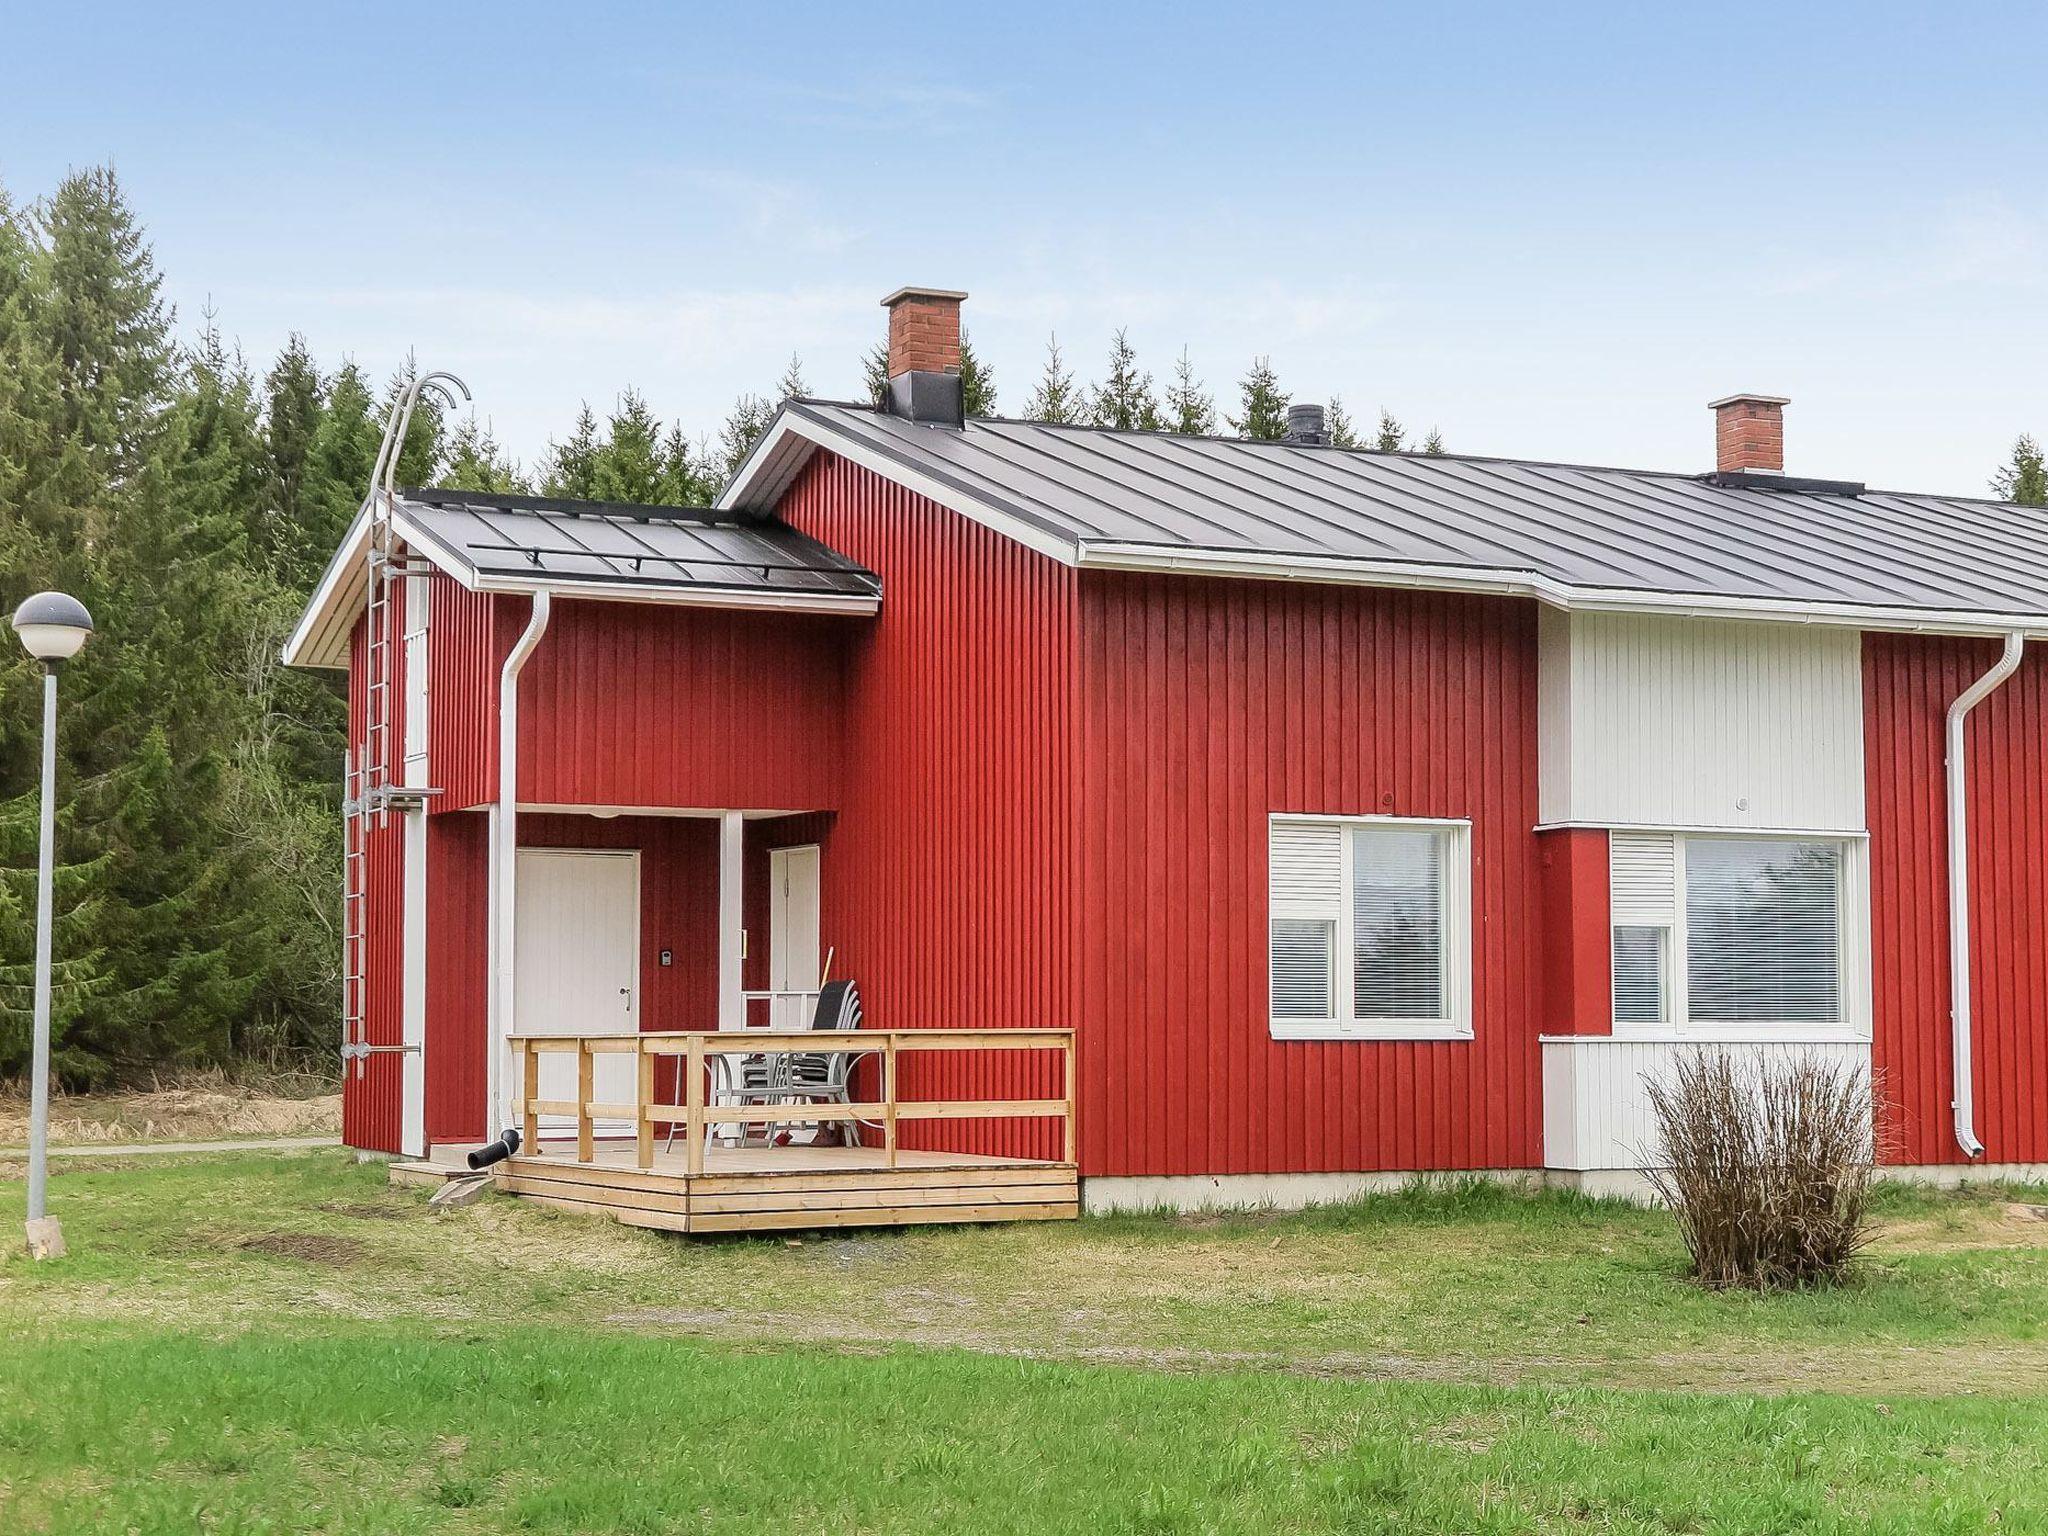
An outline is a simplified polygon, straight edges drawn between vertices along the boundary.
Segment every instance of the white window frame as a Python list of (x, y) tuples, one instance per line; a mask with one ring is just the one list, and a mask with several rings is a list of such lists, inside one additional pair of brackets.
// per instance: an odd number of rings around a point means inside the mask
[[(1637, 834), (1671, 835), (1674, 845), (1674, 903), (1667, 944), (1668, 972), (1664, 980), (1667, 1021), (1655, 1023), (1610, 1019), (1613, 1037), (1642, 1041), (1705, 1043), (1870, 1043), (1872, 1036), (1867, 832), (1730, 828), (1714, 829), (1629, 827), (1609, 828), (1610, 836)], [(1834, 1026), (1797, 1020), (1781, 1024), (1693, 1021), (1689, 1016), (1688, 843), (1708, 840), (1830, 842), (1842, 849), (1837, 908), (1841, 925), (1838, 959), (1842, 1021)], [(1611, 1017), (1612, 1013), (1613, 933), (1617, 925), (1610, 888), (1607, 945)], [(1618, 926), (1651, 926), (1633, 922)]]
[[(1272, 925), (1275, 918), (1300, 917), (1302, 913), (1276, 910), (1269, 877), (1266, 937), (1269, 966), (1265, 984), (1270, 1035), (1277, 1040), (1471, 1040), (1474, 1036), (1472, 1017), (1472, 943), (1471, 824), (1470, 819), (1273, 812), (1267, 822), (1267, 851), (1270, 859), (1274, 829), (1283, 825), (1334, 825), (1342, 830), (1343, 864), (1337, 909), (1332, 1002), (1336, 1016), (1328, 1019), (1272, 1018)], [(1354, 908), (1351, 829), (1377, 827), (1440, 831), (1450, 834), (1440, 888), (1446, 1015), (1439, 1019), (1395, 1018), (1358, 1018), (1345, 1016), (1355, 1004), (1353, 936)]]

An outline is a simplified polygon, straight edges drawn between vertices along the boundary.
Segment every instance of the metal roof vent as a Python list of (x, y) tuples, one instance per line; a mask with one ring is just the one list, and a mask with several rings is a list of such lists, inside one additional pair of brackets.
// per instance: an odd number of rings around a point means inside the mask
[(1284, 442), (1301, 445), (1328, 446), (1331, 440), (1326, 424), (1325, 408), (1319, 404), (1295, 404), (1288, 408)]

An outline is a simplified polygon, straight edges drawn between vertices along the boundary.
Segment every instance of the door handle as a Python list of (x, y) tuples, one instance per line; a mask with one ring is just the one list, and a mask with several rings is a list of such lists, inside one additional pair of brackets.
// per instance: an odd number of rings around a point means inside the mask
[(629, 1012), (631, 1008), (631, 998), (632, 988), (629, 986), (622, 986), (619, 990), (620, 994), (625, 1001), (624, 1006)]

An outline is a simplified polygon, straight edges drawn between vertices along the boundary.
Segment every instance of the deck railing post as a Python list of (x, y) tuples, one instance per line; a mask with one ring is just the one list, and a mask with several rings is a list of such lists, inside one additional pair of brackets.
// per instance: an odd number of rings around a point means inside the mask
[(594, 1127), (591, 1112), (594, 1089), (594, 1057), (587, 1038), (579, 1037), (576, 1044), (577, 1062), (577, 1160), (582, 1163), (594, 1162)]
[(882, 1062), (885, 1160), (887, 1168), (896, 1168), (898, 1159), (898, 1071), (897, 1036), (892, 1030), (884, 1037)]
[(520, 1099), (522, 1132), (522, 1151), (531, 1156), (541, 1156), (539, 1134), (539, 1116), (535, 1104), (539, 1091), (538, 1054), (530, 1040), (521, 1043)]
[(1064, 1093), (1066, 1104), (1063, 1127), (1064, 1135), (1064, 1161), (1074, 1164), (1077, 1160), (1077, 1108), (1075, 1046), (1073, 1034), (1069, 1031), (1064, 1040)]
[(702, 1035), (692, 1034), (688, 1037), (685, 1064), (685, 1092), (687, 1148), (687, 1171), (693, 1176), (702, 1174), (704, 1165), (705, 1117), (705, 1043)]
[(647, 1048), (647, 1041), (638, 1042), (636, 1092), (637, 1165), (642, 1171), (651, 1169), (654, 1155), (654, 1122), (651, 1116), (655, 1094), (655, 1057)]

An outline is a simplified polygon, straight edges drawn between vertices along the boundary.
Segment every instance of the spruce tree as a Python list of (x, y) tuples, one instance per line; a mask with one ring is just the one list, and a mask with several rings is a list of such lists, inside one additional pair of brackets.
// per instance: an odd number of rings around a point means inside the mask
[(1389, 452), (1403, 451), (1406, 445), (1406, 430), (1383, 406), (1379, 414), (1379, 419), (1373, 446), (1380, 451)]
[(298, 525), (280, 532), (281, 565), (288, 584), (310, 593), (368, 494), (368, 481), (382, 437), (383, 420), (364, 374), (353, 362), (345, 363), (329, 381), (326, 404), (314, 433), (301, 491)]
[(766, 431), (775, 414), (776, 407), (763, 397), (744, 393), (736, 401), (732, 411), (720, 430), (720, 486), (732, 477)]
[(993, 417), (997, 411), (996, 389), (993, 372), (974, 351), (967, 333), (963, 327), (961, 338), (961, 356), (960, 373), (963, 401), (963, 414), (969, 418)]
[(1094, 425), (1127, 430), (1159, 431), (1164, 425), (1153, 389), (1151, 376), (1140, 369), (1124, 328), (1120, 328), (1113, 334), (1107, 375), (1103, 384), (1096, 389), (1093, 404)]
[(1257, 357), (1240, 383), (1241, 415), (1229, 419), (1230, 428), (1240, 437), (1258, 441), (1276, 441), (1285, 437), (1289, 396), (1279, 388), (1277, 378), (1266, 356)]
[(2043, 450), (2034, 436), (2022, 434), (2015, 442), (2010, 459), (1993, 477), (1991, 485), (1995, 495), (2002, 500), (2028, 506), (2048, 506), (2048, 462), (2044, 462)]
[(1055, 335), (1049, 336), (1047, 360), (1036, 389), (1027, 402), (1024, 413), (1027, 419), (1052, 424), (1071, 424), (1080, 420), (1083, 408), (1082, 396), (1071, 371), (1066, 368)]
[(1333, 394), (1326, 409), (1326, 429), (1332, 446), (1344, 449), (1351, 449), (1360, 446), (1356, 430), (1340, 397)]
[(267, 460), (268, 522), (264, 541), (266, 553), (294, 545), (296, 541), (291, 534), (303, 521), (302, 499), (315, 440), (323, 415), (325, 387), (302, 334), (293, 333), (264, 379), (263, 431)]
[(809, 397), (811, 393), (809, 386), (803, 375), (800, 357), (793, 352), (789, 363), (777, 385), (776, 397), (778, 401)]
[(607, 437), (594, 453), (590, 476), (592, 500), (657, 505), (663, 496), (665, 463), (661, 426), (637, 391), (627, 389), (620, 398), (619, 405), (610, 418)]
[(888, 351), (886, 343), (878, 343), (863, 356), (863, 380), (871, 405), (878, 410), (885, 409), (887, 402), (888, 366)]
[(664, 439), (662, 465), (661, 504), (683, 507), (708, 506), (719, 488), (711, 472), (709, 448), (700, 442), (693, 448), (679, 424), (671, 425)]
[(1194, 373), (1189, 354), (1185, 346), (1175, 368), (1174, 378), (1165, 395), (1165, 416), (1168, 429), (1177, 433), (1200, 436), (1214, 434), (1216, 422), (1213, 400)]
[(1434, 456), (1441, 455), (1445, 452), (1443, 440), (1438, 429), (1433, 426), (1424, 441), (1421, 450), (1422, 454)]
[(497, 494), (526, 494), (527, 486), (519, 468), (501, 449), (487, 425), (481, 425), (473, 411), (459, 421), (449, 439), (445, 467), (438, 482), (447, 488)]
[(601, 445), (598, 438), (596, 419), (586, 401), (581, 406), (571, 434), (564, 443), (550, 443), (542, 475), (542, 493), (550, 497), (574, 499), (595, 499), (595, 470)]

